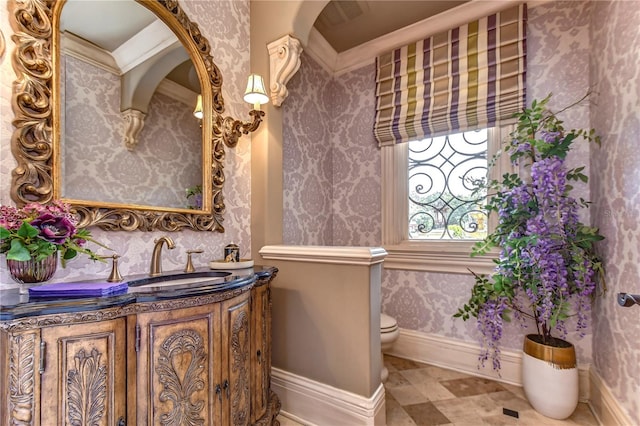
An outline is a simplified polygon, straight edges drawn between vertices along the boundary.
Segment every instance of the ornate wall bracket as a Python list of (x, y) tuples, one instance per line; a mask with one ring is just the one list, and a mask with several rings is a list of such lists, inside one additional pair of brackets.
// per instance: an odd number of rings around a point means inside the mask
[(0, 31), (0, 59), (3, 57), (5, 49), (5, 45), (4, 36), (1, 30)]
[(252, 118), (252, 122), (242, 122), (231, 117), (226, 117), (222, 118), (219, 115), (219, 120), (221, 120), (222, 138), (226, 146), (232, 148), (236, 146), (240, 136), (245, 135), (256, 130), (259, 126), (265, 114), (264, 111), (256, 110), (251, 110), (249, 113)]
[(144, 122), (146, 114), (138, 110), (133, 109), (129, 109), (122, 112), (122, 116), (125, 122), (124, 139), (125, 146), (129, 151), (133, 151), (139, 142), (139, 136), (144, 126)]
[(288, 91), (286, 85), (291, 78), (298, 70), (300, 66), (300, 55), (303, 49), (299, 40), (289, 35), (285, 35), (279, 39), (272, 42), (267, 45), (270, 58), (270, 97), (273, 105), (280, 106), (284, 100), (288, 95)]

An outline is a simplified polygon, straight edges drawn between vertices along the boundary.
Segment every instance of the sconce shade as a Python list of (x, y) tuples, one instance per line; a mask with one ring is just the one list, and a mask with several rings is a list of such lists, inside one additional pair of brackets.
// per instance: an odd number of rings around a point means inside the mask
[(193, 112), (193, 114), (196, 118), (201, 119), (203, 118), (202, 95), (198, 94), (195, 108)]
[(259, 109), (259, 105), (267, 103), (269, 100), (264, 86), (264, 82), (263, 78), (259, 75), (255, 74), (251, 74), (248, 79), (248, 84), (244, 96), (244, 100), (249, 103), (254, 105), (254, 109)]

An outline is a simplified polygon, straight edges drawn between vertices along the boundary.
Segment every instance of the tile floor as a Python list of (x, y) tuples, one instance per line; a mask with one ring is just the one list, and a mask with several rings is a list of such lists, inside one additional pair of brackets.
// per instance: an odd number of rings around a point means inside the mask
[[(525, 398), (522, 388), (437, 367), (390, 356), (385, 356), (385, 364), (389, 371), (389, 377), (385, 385), (387, 426), (463, 425), (467, 426), (484, 425), (528, 425), (532, 426), (563, 425), (597, 426), (597, 422), (586, 403), (580, 403), (573, 415), (568, 419), (560, 421), (547, 418), (534, 411)], [(300, 424), (279, 415), (281, 426), (297, 426)], [(518, 418), (503, 414), (503, 408), (518, 412)], [(351, 426), (349, 425), (325, 425), (329, 426)]]

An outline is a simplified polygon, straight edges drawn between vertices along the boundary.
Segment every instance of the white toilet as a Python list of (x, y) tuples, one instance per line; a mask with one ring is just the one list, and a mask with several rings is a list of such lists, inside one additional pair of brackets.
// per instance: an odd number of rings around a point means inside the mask
[[(381, 312), (380, 320), (381, 324), (381, 352), (384, 353), (389, 351), (400, 335), (396, 319)], [(381, 375), (381, 379), (383, 383), (388, 379), (388, 369), (384, 365), (384, 358), (381, 354), (381, 362), (382, 368)]]

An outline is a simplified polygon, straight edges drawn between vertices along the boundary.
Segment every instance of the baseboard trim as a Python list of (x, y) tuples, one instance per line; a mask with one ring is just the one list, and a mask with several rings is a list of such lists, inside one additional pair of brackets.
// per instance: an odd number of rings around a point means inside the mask
[(521, 353), (506, 351), (501, 351), (501, 369), (500, 374), (492, 370), (490, 360), (484, 369), (479, 368), (478, 361), (480, 346), (463, 341), (406, 329), (400, 329), (400, 335), (389, 354), (395, 356), (470, 374), (476, 376), (485, 377), (511, 384), (518, 385), (522, 384), (520, 365), (522, 361)]
[[(478, 359), (481, 349), (479, 345), (467, 342), (412, 330), (400, 329), (400, 335), (389, 354), (400, 357), (445, 368), (518, 386), (522, 386), (521, 366), (522, 356), (521, 352), (502, 350), (501, 355), (501, 373), (494, 372), (489, 360), (483, 369), (478, 366)], [(579, 401), (588, 401), (590, 396), (589, 365), (579, 365)]]
[(595, 370), (591, 369), (589, 373), (591, 389), (591, 397), (589, 403), (592, 411), (600, 424), (610, 426), (616, 425), (621, 426), (629, 426), (634, 424), (624, 411), (613, 395), (609, 388)]
[(366, 425), (386, 425), (385, 404), (385, 391), (381, 383), (372, 396), (368, 398), (346, 391), (276, 368), (272, 368), (272, 388), (278, 395), (282, 404), (282, 415), (309, 426), (333, 424)]
[[(367, 425), (386, 425), (384, 393), (384, 388), (381, 384), (371, 398), (367, 398), (275, 368), (272, 368), (272, 387), (282, 401), (282, 415), (309, 426), (332, 424)], [(489, 367), (482, 369), (478, 368), (479, 346), (462, 341), (410, 330), (401, 329), (399, 337), (389, 354), (400, 357), (445, 368), (518, 386), (522, 386), (521, 371), (522, 354), (514, 351), (502, 351), (502, 368), (500, 376)], [(588, 365), (579, 365), (580, 401), (587, 402), (600, 424), (608, 426), (628, 426), (634, 424), (625, 412), (601, 377)]]

